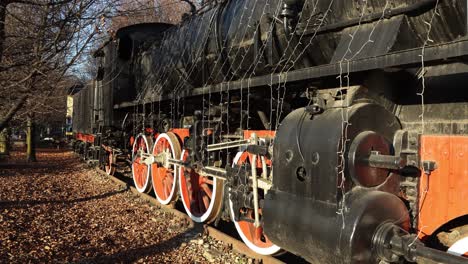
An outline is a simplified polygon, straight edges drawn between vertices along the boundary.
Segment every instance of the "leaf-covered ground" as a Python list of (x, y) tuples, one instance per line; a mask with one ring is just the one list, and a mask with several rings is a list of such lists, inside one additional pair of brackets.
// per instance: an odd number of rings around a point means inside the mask
[(246, 259), (235, 253), (222, 243), (201, 235), (199, 228), (189, 228), (186, 222), (166, 211), (150, 206), (126, 189), (122, 188), (79, 161), (71, 152), (58, 150), (41, 150), (38, 154), (38, 162), (33, 164), (24, 163), (25, 157), (19, 152), (13, 152), (9, 159), (0, 161), (0, 263), (206, 263), (210, 262), (223, 263), (250, 263), (251, 259)]

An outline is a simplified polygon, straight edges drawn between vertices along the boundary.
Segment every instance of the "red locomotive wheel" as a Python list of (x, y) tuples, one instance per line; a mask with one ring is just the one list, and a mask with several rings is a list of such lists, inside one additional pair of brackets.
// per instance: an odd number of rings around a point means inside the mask
[(110, 175), (114, 175), (115, 171), (115, 167), (113, 161), (113, 153), (111, 150), (110, 152), (106, 152), (106, 161), (105, 170), (106, 174)]
[[(231, 217), (240, 236), (246, 245), (255, 252), (262, 255), (274, 255), (279, 253), (282, 251), (281, 248), (271, 242), (268, 238), (264, 232), (262, 227), (255, 227), (253, 222), (249, 221), (234, 221), (234, 209), (233, 204), (231, 200), (229, 200), (230, 211), (231, 213)], [(249, 159), (249, 154), (246, 152), (238, 152), (236, 156), (233, 161), (234, 164), (241, 165), (246, 164), (250, 164)], [(253, 221), (255, 219), (254, 214), (254, 210), (246, 208), (241, 208), (240, 210), (243, 216), (248, 218)], [(257, 160), (257, 175), (261, 176), (262, 170), (262, 166), (261, 161), (259, 164), (260, 156)], [(259, 209), (260, 218), (261, 220), (262, 213), (261, 209)], [(266, 161), (267, 164), (271, 162)]]
[[(201, 176), (193, 168), (185, 167), (181, 167), (179, 170), (179, 180), (180, 192), (183, 204), (187, 213), (193, 221), (201, 223), (202, 222), (210, 222), (214, 220), (219, 213), (221, 208), (223, 195), (224, 181), (216, 178)], [(188, 150), (183, 150), (181, 156), (181, 161), (187, 161), (189, 154)]]
[(175, 200), (177, 196), (177, 167), (167, 163), (167, 158), (175, 159), (181, 157), (181, 147), (177, 136), (171, 132), (158, 135), (152, 151), (154, 156), (160, 155), (164, 155), (164, 163), (153, 163), (151, 168), (152, 174), (153, 189), (159, 202), (166, 205)]
[(149, 192), (152, 186), (151, 182), (150, 171), (150, 166), (146, 164), (142, 163), (142, 158), (140, 154), (149, 153), (150, 146), (149, 139), (144, 135), (141, 134), (136, 137), (133, 146), (132, 161), (132, 172), (134, 183), (136, 188), (140, 193)]

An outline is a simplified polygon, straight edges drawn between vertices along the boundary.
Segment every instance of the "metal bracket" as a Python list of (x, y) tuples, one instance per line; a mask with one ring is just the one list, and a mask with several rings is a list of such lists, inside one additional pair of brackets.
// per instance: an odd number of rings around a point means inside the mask
[(437, 169), (437, 163), (434, 161), (422, 161), (422, 166), (424, 171), (426, 175), (430, 175), (433, 170)]
[(140, 153), (140, 156), (141, 158), (139, 162), (141, 164), (152, 165), (154, 162), (155, 164), (155, 159), (154, 155), (146, 153)]

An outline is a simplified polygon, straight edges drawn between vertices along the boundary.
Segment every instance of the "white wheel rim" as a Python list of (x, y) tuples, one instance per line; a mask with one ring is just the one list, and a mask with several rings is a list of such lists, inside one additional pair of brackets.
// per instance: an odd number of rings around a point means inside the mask
[[(162, 204), (166, 205), (170, 203), (174, 197), (176, 190), (178, 174), (178, 166), (174, 166), (174, 180), (172, 188), (170, 193), (167, 199), (161, 199), (156, 191), (156, 188), (153, 186), (154, 191), (156, 195), (157, 200)], [(163, 133), (158, 136), (155, 143), (153, 147), (152, 153), (154, 153), (156, 147), (158, 142), (162, 139), (166, 139), (169, 142), (171, 150), (172, 158), (175, 158), (175, 152), (173, 143), (169, 136), (165, 133)]]
[(466, 238), (463, 238), (454, 243), (447, 251), (449, 253), (453, 255), (460, 256), (462, 256), (468, 253), (468, 237), (464, 237)]
[[(209, 206), (204, 214), (200, 216), (195, 216), (197, 215), (192, 214), (184, 199), (183, 198), (181, 199), (186, 212), (192, 220), (198, 223), (201, 223), (206, 221), (211, 215), (214, 208), (214, 205), (217, 198), (217, 178), (213, 177), (213, 183), (212, 198), (211, 198)], [(179, 179), (180, 195), (183, 196), (184, 194), (182, 187), (182, 181), (186, 181), (182, 178), (184, 174), (183, 171), (184, 167), (180, 166), (178, 175)], [(185, 148), (181, 153), (181, 157), (180, 160), (183, 160), (186, 152)]]
[[(263, 255), (273, 255), (279, 252), (282, 249), (278, 246), (273, 244), (273, 246), (266, 248), (259, 247), (251, 242), (245, 235), (240, 226), (238, 222), (234, 220), (234, 211), (233, 204), (229, 196), (229, 204), (231, 216), (231, 218), (235, 225), (237, 231), (240, 236), (245, 244), (252, 250), (257, 253)], [(233, 167), (237, 164), (241, 157), (244, 152), (238, 152), (233, 160)]]
[(108, 156), (108, 161), (106, 162), (109, 162), (108, 167), (107, 165), (106, 168), (106, 173), (107, 175), (111, 175), (112, 169), (112, 163), (110, 163), (109, 160), (110, 159)]
[(145, 136), (141, 134), (139, 134), (135, 139), (132, 150), (132, 174), (135, 187), (136, 188), (138, 192), (142, 193), (149, 192), (148, 187), (151, 187), (150, 180), (151, 182), (151, 166), (148, 166), (147, 164), (148, 169), (147, 170), (147, 180), (146, 180), (144, 185), (140, 188), (137, 183), (136, 180), (134, 169), (134, 162), (133, 162), (135, 158), (133, 150), (134, 151), (139, 138), (142, 137), (145, 143), (147, 152), (149, 149), (149, 144)]
[(110, 164), (106, 170), (106, 174), (108, 175), (111, 175), (112, 168)]

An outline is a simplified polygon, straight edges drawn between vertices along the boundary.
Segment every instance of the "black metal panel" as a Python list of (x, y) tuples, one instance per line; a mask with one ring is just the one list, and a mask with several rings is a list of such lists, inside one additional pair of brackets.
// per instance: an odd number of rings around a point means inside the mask
[[(295, 1), (295, 9), (300, 12), (292, 18), (297, 20), (299, 27), (293, 36), (288, 36), (283, 23), (277, 22), (284, 14), (281, 0), (268, 0), (253, 1), (243, 0), (224, 2), (209, 10), (188, 19), (179, 26), (167, 29), (161, 42), (151, 40), (139, 46), (143, 52), (141, 60), (136, 64), (137, 91), (150, 99), (153, 94), (168, 96), (175, 92), (179, 96), (190, 93), (193, 88), (216, 84), (228, 80), (235, 80), (248, 76), (257, 76), (285, 70), (298, 69), (339, 61), (349, 46), (352, 54), (348, 57), (367, 59), (386, 54), (390, 51), (401, 51), (421, 47), (426, 42), (428, 26), (426, 21), (432, 21), (430, 39), (432, 44), (438, 44), (457, 39), (465, 34), (466, 6), (458, 1), (442, 1), (437, 5), (439, 14), (432, 19), (436, 0), (405, 0), (391, 1), (377, 0), (367, 4), (354, 1), (317, 2), (312, 0), (304, 1)], [(370, 20), (361, 20), (362, 16), (375, 18)], [(124, 44), (128, 34), (120, 38)], [(132, 73), (132, 69), (123, 69), (123, 75), (128, 70)], [(353, 41), (349, 41), (349, 35), (354, 35)], [(150, 71), (139, 70), (138, 63), (142, 68)], [(343, 23), (349, 20), (357, 23)], [(303, 35), (304, 29), (310, 33)], [(265, 43), (268, 48), (262, 48)]]
[(401, 26), (406, 17), (402, 15), (381, 22), (378, 24), (365, 24), (355, 28), (348, 28), (343, 30), (340, 41), (331, 60), (331, 63), (336, 63), (341, 61), (345, 63), (350, 60), (366, 58), (384, 55), (389, 53), (395, 43)]
[[(344, 163), (340, 159), (340, 152), (349, 150), (349, 143), (363, 131), (375, 131), (392, 143), (394, 133), (401, 127), (394, 115), (381, 106), (374, 104), (366, 104), (360, 103), (347, 108), (332, 108), (319, 115), (312, 116), (304, 109), (299, 109), (293, 112), (286, 117), (277, 131), (274, 148), (274, 167), (275, 177), (273, 182), (274, 188), (280, 190), (327, 203), (336, 204), (340, 201), (341, 191), (338, 187), (341, 183), (341, 177), (340, 170), (344, 169)], [(306, 176), (299, 177), (298, 172), (302, 167)], [(350, 188), (352, 183), (344, 182), (343, 186)], [(345, 175), (348, 182), (349, 176), (346, 171)], [(346, 141), (346, 147), (341, 145)], [(348, 115), (348, 120), (343, 118)]]
[[(381, 105), (370, 103), (353, 103), (353, 94), (347, 94), (348, 101), (342, 102), (345, 106), (341, 107), (337, 106), (326, 109), (323, 113), (313, 115), (305, 108), (290, 113), (283, 121), (276, 134), (273, 155), (273, 187), (269, 192), (263, 209), (265, 230), (272, 241), (280, 246), (306, 257), (314, 263), (373, 263), (374, 260), (370, 251), (370, 245), (373, 231), (382, 221), (402, 218), (408, 220), (406, 209), (397, 196), (382, 191), (398, 192), (399, 182), (388, 172), (380, 185), (367, 187), (354, 180), (349, 173), (348, 154), (352, 142), (364, 131), (372, 131), (391, 143), (395, 133), (401, 127), (396, 117)], [(359, 89), (357, 90), (355, 100), (358, 100)], [(361, 174), (369, 170), (360, 170)]]
[[(225, 83), (192, 89), (193, 90), (181, 91), (177, 95), (171, 94), (165, 95), (146, 102), (155, 102), (173, 99), (179, 97), (189, 97), (218, 92), (227, 91), (228, 87), (230, 91), (234, 91), (239, 90), (243, 87), (250, 87), (251, 90), (264, 88), (287, 81), (290, 83), (316, 79), (325, 77), (338, 76), (343, 70), (343, 63), (334, 63), (297, 70), (292, 71), (287, 74), (278, 74), (255, 77), (248, 79), (230, 82), (229, 86)], [(346, 63), (346, 73), (354, 73), (378, 69), (382, 69), (396, 67), (400, 68), (411, 67), (419, 67), (421, 63), (421, 56), (422, 50), (419, 48), (400, 52), (396, 52), (386, 55), (354, 60)], [(461, 58), (468, 55), (468, 40), (460, 40), (452, 42), (436, 45), (427, 46), (425, 49), (425, 62), (434, 64), (439, 63), (445, 63), (449, 60), (457, 58)], [(115, 104), (114, 109), (125, 108), (140, 104), (142, 102), (134, 101), (127, 101), (120, 104)]]
[(372, 236), (380, 224), (389, 221), (404, 228), (408, 227), (409, 217), (405, 206), (401, 200), (395, 195), (379, 191), (362, 190), (357, 189), (347, 194), (344, 206), (342, 211), (334, 210), (336, 206), (290, 193), (274, 190), (270, 190), (266, 198), (263, 217), (267, 220), (264, 225), (264, 229), (270, 240), (285, 249), (302, 256), (312, 263), (334, 264), (351, 263), (365, 264), (378, 262), (372, 247)]

